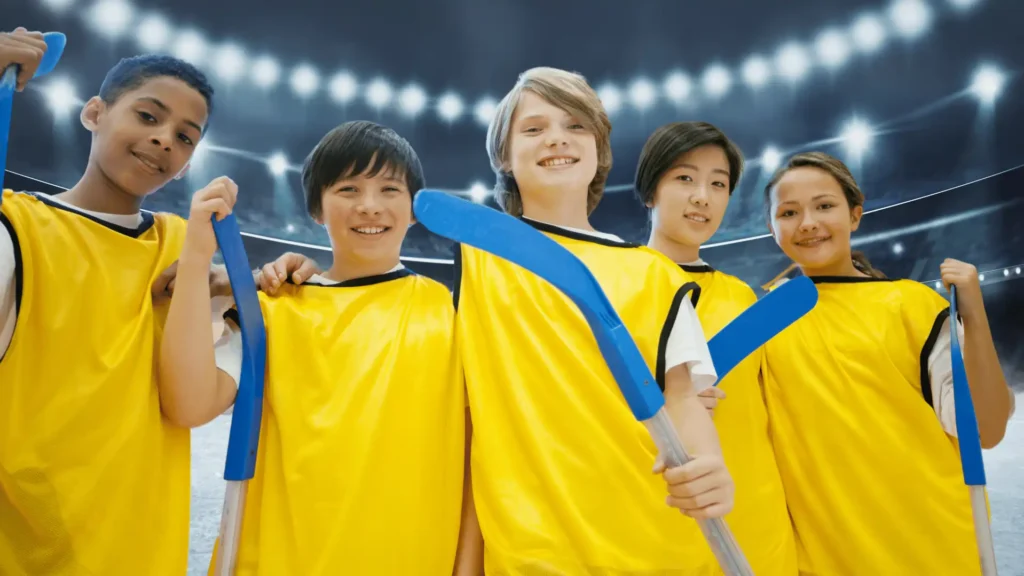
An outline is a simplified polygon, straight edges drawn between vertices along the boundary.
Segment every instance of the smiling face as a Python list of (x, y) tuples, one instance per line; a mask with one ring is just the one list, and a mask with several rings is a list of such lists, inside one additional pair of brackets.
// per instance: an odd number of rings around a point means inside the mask
[(150, 79), (137, 88), (120, 95), (113, 103), (107, 103), (98, 97), (91, 99), (82, 110), (82, 123), (94, 134), (91, 156), (92, 160), (105, 176), (127, 193), (137, 197), (143, 197), (157, 190), (185, 170), (201, 138), (208, 116), (207, 101), (197, 90), (177, 78), (161, 76)]
[(730, 196), (730, 163), (724, 150), (719, 145), (704, 145), (682, 154), (662, 176), (658, 182), (653, 201), (648, 207), (652, 208), (652, 226), (655, 232), (668, 238), (680, 245), (698, 248), (710, 239), (718, 229), (724, 217)]
[(851, 251), (851, 234), (858, 228), (863, 211), (862, 205), (851, 208), (841, 183), (824, 170), (810, 166), (802, 166), (788, 170), (771, 190), (769, 214), (771, 230), (777, 243), (784, 253), (810, 275), (830, 275), (843, 273), (852, 268)]
[(389, 166), (385, 166), (374, 175), (369, 168), (364, 173), (344, 176), (324, 190), (321, 200), (322, 214), (316, 221), (325, 226), (330, 237), (336, 261), (357, 269), (370, 268), (382, 272), (398, 264), (401, 247), (408, 229), (412, 223), (412, 196), (404, 173)]
[(586, 205), (588, 189), (597, 171), (597, 145), (595, 135), (586, 128), (583, 121), (531, 91), (525, 91), (514, 113), (510, 130), (508, 164), (525, 203), (533, 201), (542, 203), (563, 202)]

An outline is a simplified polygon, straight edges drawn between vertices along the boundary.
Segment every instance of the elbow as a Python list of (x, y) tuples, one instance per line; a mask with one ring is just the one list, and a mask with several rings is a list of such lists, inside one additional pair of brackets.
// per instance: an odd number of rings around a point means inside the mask
[(161, 411), (165, 419), (172, 425), (177, 427), (190, 429), (199, 427), (210, 422), (213, 418), (209, 417), (194, 410), (189, 410), (183, 407), (177, 406), (172, 402), (161, 402)]
[(995, 421), (979, 427), (980, 442), (983, 449), (992, 449), (999, 445), (1005, 436), (1007, 425), (1005, 420), (1001, 422)]

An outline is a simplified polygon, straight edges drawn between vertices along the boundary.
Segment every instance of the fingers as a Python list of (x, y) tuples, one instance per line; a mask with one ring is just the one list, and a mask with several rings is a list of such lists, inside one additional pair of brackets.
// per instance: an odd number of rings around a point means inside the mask
[(664, 474), (665, 480), (669, 485), (683, 484), (691, 482), (718, 471), (724, 471), (724, 464), (720, 458), (706, 456), (695, 458), (685, 464), (666, 470)]
[(260, 272), (258, 280), (258, 284), (261, 291), (269, 295), (275, 295), (282, 282), (274, 268), (274, 263), (264, 265)]
[(176, 275), (177, 261), (175, 261), (155, 279), (152, 288), (152, 292), (155, 297), (165, 296), (169, 294), (169, 288), (170, 284), (174, 279)]
[(652, 470), (652, 474), (662, 474), (666, 470), (666, 466), (664, 457), (659, 453), (654, 463)]
[(214, 198), (209, 200), (205, 200), (196, 207), (199, 211), (213, 215), (219, 221), (231, 214), (232, 210), (227, 200), (220, 198)]
[(697, 395), (697, 399), (708, 411), (712, 416), (719, 402), (720, 399), (724, 399), (726, 396), (725, 392), (718, 387), (710, 387), (701, 391)]
[(667, 505), (680, 509), (683, 513), (696, 518), (713, 518), (722, 516), (732, 509), (734, 486), (722, 459), (714, 456), (697, 457), (683, 466), (671, 468), (663, 473), (668, 486)]
[(317, 264), (313, 259), (305, 258), (297, 270), (292, 275), (292, 279), (296, 284), (300, 284), (314, 275), (320, 272), (319, 266)]
[(192, 204), (192, 212), (196, 213), (216, 215), (219, 221), (231, 213), (236, 202), (238, 189), (236, 183), (226, 176), (222, 176), (213, 180), (205, 187), (194, 194)]
[(696, 498), (688, 499), (678, 499), (671, 496), (666, 498), (666, 503), (670, 506), (678, 509), (684, 514), (695, 519), (711, 519), (724, 517), (732, 508), (732, 496), (725, 489), (711, 492)]
[(23, 28), (19, 28), (11, 33), (0, 35), (0, 71), (15, 63), (19, 67), (16, 84), (16, 88), (19, 92), (23, 90), (28, 81), (33, 77), (47, 48), (42, 34), (38, 32), (30, 32)]

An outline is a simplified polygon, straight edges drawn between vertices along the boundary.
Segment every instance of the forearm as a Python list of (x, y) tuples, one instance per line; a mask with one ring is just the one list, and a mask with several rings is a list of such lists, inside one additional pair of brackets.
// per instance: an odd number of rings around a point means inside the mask
[(690, 455), (722, 455), (717, 432), (708, 411), (698, 399), (691, 382), (688, 368), (684, 364), (670, 369), (666, 375), (665, 406), (683, 446)]
[(987, 317), (983, 312), (976, 317), (965, 321), (963, 355), (982, 445), (986, 448), (991, 448), (997, 445), (1003, 438), (1011, 412), (1013, 398), (1002, 369), (991, 334)]
[(470, 455), (471, 451), (472, 423), (467, 408), (466, 415), (466, 434), (462, 512), (457, 552), (453, 574), (457, 576), (478, 576), (484, 574), (483, 565), (483, 540), (475, 508), (473, 493)]
[(214, 418), (220, 412), (217, 408), (218, 373), (210, 322), (211, 297), (209, 283), (210, 263), (183, 254), (178, 264), (174, 291), (165, 325), (158, 364), (159, 368), (159, 391), (162, 410), (167, 418), (176, 424), (188, 427), (198, 426)]

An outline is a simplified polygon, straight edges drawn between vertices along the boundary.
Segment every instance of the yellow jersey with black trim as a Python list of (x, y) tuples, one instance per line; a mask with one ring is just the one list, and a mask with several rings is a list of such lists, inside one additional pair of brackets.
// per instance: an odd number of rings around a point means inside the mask
[(155, 377), (155, 358), (167, 306), (155, 310), (150, 289), (157, 276), (178, 258), (186, 229), (185, 221), (174, 215), (143, 213), (143, 226), (132, 230), (108, 224), (40, 195), (4, 191), (0, 220), (15, 242), (18, 313), (11, 344), (0, 363), (0, 574), (66, 576), (111, 574), (182, 575), (187, 569), (190, 492), (189, 430), (173, 427), (162, 417)]
[(404, 269), (332, 285), (285, 285), (275, 297), (259, 294), (267, 328), (267, 366), (263, 418), (254, 479), (249, 481), (238, 555), (237, 574), (327, 576), (346, 574), (450, 575), (458, 545), (465, 455), (465, 389), (455, 343), (455, 319), (451, 292), (439, 283)]
[[(633, 574), (690, 575), (715, 574), (715, 561), (695, 522), (667, 504), (664, 478), (651, 472), (657, 452), (646, 428), (634, 418), (605, 362), (594, 337), (579, 309), (556, 288), (521, 267), (463, 244), (457, 251), (456, 289), (460, 345), (473, 428), (471, 458), (474, 499), (485, 545), (485, 572), (490, 576), (554, 574), (595, 574), (607, 576)], [(659, 383), (664, 383), (665, 347), (681, 301), (697, 295), (674, 264), (655, 250), (582, 234), (527, 220), (586, 264), (617, 311)]]
[(765, 393), (776, 453), (795, 530), (801, 574), (835, 576), (873, 574), (944, 574), (965, 576), (981, 574), (968, 489), (964, 484), (956, 440), (947, 435), (933, 410), (927, 360), (949, 311), (948, 302), (928, 287), (915, 281), (844, 277), (814, 277), (819, 299), (814, 309), (766, 344), (763, 369)]
[[(761, 576), (792, 576), (797, 574), (796, 549), (784, 491), (771, 441), (768, 418), (760, 381), (761, 358), (763, 350), (759, 349), (745, 359), (719, 381), (717, 386), (727, 394), (716, 408), (713, 416), (725, 461), (735, 484), (735, 508), (725, 518), (752, 567), (754, 574)], [(739, 278), (714, 269), (708, 265), (681, 265), (682, 271), (702, 288), (696, 311), (707, 339), (711, 338), (757, 301), (754, 291)]]

